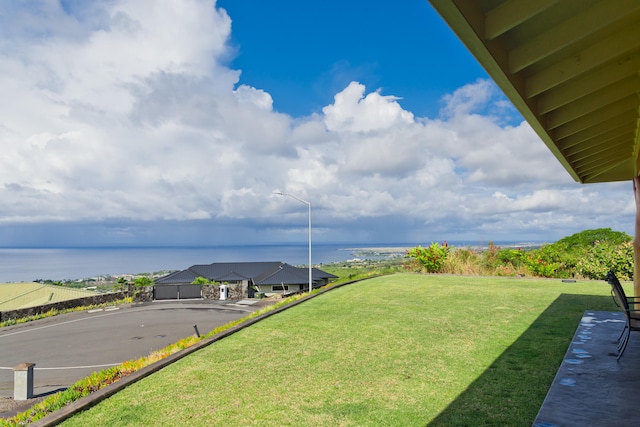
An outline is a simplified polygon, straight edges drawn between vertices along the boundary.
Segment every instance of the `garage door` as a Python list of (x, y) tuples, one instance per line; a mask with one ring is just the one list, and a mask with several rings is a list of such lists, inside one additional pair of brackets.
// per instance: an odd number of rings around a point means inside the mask
[(188, 299), (201, 298), (202, 296), (201, 285), (184, 284), (182, 285), (156, 285), (154, 288), (154, 297), (156, 300), (179, 299)]

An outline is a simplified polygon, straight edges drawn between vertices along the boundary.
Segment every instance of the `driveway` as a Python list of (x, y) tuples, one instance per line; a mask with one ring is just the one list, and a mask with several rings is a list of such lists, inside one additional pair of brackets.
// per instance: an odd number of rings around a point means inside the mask
[(13, 397), (13, 367), (23, 362), (32, 362), (36, 364), (34, 372), (34, 392), (36, 396), (65, 388), (92, 373), (128, 360), (139, 358), (195, 333), (195, 325), (201, 336), (218, 326), (243, 317), (264, 303), (249, 305), (249, 301), (239, 302), (199, 301), (164, 301), (118, 308), (67, 314), (0, 329), (0, 397)]

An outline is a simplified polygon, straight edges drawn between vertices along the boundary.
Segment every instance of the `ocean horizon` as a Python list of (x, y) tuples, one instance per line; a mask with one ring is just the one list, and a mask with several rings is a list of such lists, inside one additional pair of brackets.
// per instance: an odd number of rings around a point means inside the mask
[[(71, 280), (110, 275), (153, 273), (163, 271), (182, 270), (196, 264), (210, 264), (214, 262), (243, 262), (280, 261), (293, 265), (308, 265), (308, 244), (295, 244), (243, 245), (237, 245), (202, 247), (96, 247), (0, 248), (0, 283), (19, 282), (29, 282), (42, 279), (47, 280)], [(323, 244), (312, 244), (312, 265), (319, 265), (361, 259), (380, 260), (404, 255), (406, 249), (420, 245), (425, 246), (429, 243), (425, 243)], [(493, 242), (497, 245), (507, 247), (533, 247), (543, 242)], [(448, 242), (455, 247), (471, 247), (482, 248), (484, 244), (476, 242)]]

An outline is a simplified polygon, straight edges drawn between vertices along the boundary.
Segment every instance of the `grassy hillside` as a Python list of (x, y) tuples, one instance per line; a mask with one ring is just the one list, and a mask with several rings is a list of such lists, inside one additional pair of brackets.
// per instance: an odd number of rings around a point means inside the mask
[(64, 426), (107, 425), (111, 426), (152, 425), (214, 425), (235, 426), (258, 425), (298, 426), (429, 425), (531, 425), (585, 309), (614, 310), (606, 283), (589, 281), (570, 283), (554, 280), (397, 274), (356, 283), (330, 292), (267, 319), (183, 359), (65, 422)]
[(96, 292), (51, 285), (36, 283), (28, 283), (14, 283), (0, 284), (0, 311), (16, 310), (17, 309), (31, 307), (73, 299), (96, 295)]

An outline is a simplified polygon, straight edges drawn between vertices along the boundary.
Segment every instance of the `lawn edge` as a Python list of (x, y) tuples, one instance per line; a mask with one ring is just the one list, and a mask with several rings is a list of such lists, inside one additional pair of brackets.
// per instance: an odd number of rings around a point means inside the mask
[(57, 425), (76, 414), (88, 409), (129, 386), (193, 353), (260, 321), (335, 289), (365, 280), (372, 279), (381, 276), (372, 276), (364, 278), (337, 284), (308, 295), (302, 298), (250, 319), (225, 331), (216, 334), (137, 371), (115, 382), (52, 413), (30, 425), (36, 427), (47, 427)]

